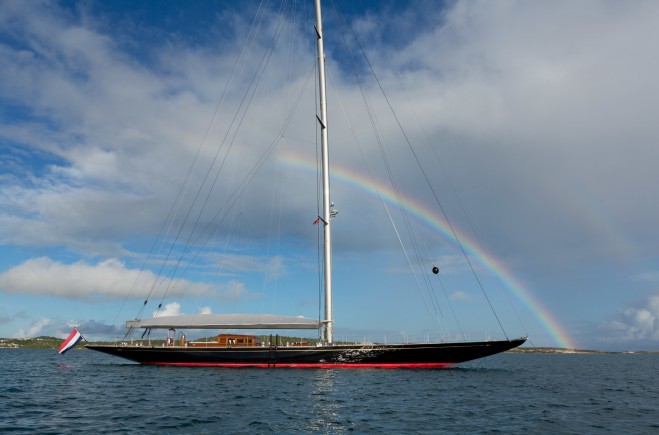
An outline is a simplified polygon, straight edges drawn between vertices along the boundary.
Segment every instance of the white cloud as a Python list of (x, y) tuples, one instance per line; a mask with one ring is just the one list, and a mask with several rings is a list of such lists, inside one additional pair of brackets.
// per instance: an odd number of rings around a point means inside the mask
[(245, 272), (263, 272), (268, 274), (271, 278), (275, 278), (283, 276), (287, 274), (285, 259), (281, 256), (274, 256), (270, 258), (264, 258), (251, 255), (236, 253), (223, 253), (219, 252), (205, 255), (205, 259), (211, 264), (213, 268), (223, 274), (233, 274)]
[[(27, 42), (27, 47), (3, 46), (6, 56), (0, 56), (0, 95), (25, 108), (27, 112), (37, 111), (44, 116), (31, 118), (18, 117), (0, 125), (0, 137), (17, 146), (12, 152), (26, 152), (25, 162), (14, 171), (23, 179), (5, 178), (9, 185), (0, 191), (0, 242), (13, 245), (60, 246), (89, 255), (118, 256), (127, 254), (120, 246), (132, 237), (153, 236), (164, 220), (206, 131), (214, 110), (237, 56), (231, 43), (223, 44), (218, 52), (217, 40), (204, 48), (195, 49), (177, 44), (141, 45), (135, 35), (117, 30), (123, 43), (136, 43), (151, 63), (122, 51), (123, 45), (95, 26), (93, 18), (80, 22), (53, 6), (48, 14), (38, 7), (13, 6), (0, 11), (0, 21)], [(273, 57), (245, 122), (258, 122), (259, 129), (244, 129), (237, 138), (230, 137), (232, 154), (238, 157), (225, 167), (214, 190), (221, 196), (236, 188), (254, 162), (277, 135), (288, 112), (281, 109), (282, 101), (289, 101), (312, 64), (297, 68), (296, 63), (305, 61), (302, 55), (298, 60)], [(222, 149), (218, 162), (222, 160), (229, 144), (220, 142), (251, 74), (234, 77), (232, 83), (238, 90), (229, 93), (201, 151), (187, 198), (195, 197), (196, 182), (203, 178), (218, 149)], [(261, 222), (271, 201), (263, 201), (272, 191), (258, 187), (247, 195), (242, 207), (251, 227), (237, 225), (233, 231), (260, 238), (267, 229)], [(198, 230), (206, 227), (227, 196), (211, 199), (197, 226)], [(293, 210), (283, 210), (284, 214), (298, 216), (298, 220), (282, 219), (284, 232), (300, 233), (301, 203)], [(45, 167), (32, 168), (29, 159), (38, 156), (48, 163)], [(291, 126), (286, 132), (292, 137), (310, 137)], [(273, 180), (272, 168), (265, 165), (263, 179)], [(206, 186), (195, 209), (196, 214), (209, 191)], [(184, 202), (175, 229), (190, 206)], [(281, 78), (299, 72), (287, 86)], [(304, 183), (308, 191), (313, 196), (313, 183)], [(314, 123), (308, 121), (306, 129), (313, 134)], [(197, 217), (193, 213), (187, 223), (191, 226)], [(242, 61), (248, 63), (256, 61), (246, 55)], [(25, 173), (32, 175), (30, 183), (26, 183)], [(299, 149), (299, 141), (288, 145)]]
[(634, 277), (636, 280), (648, 282), (655, 283), (659, 282), (659, 272), (645, 272), (639, 274)]
[(42, 335), (42, 330), (52, 324), (52, 320), (48, 318), (43, 318), (31, 323), (27, 330), (21, 329), (16, 333), (16, 338), (33, 338)]
[[(398, 14), (369, 15), (356, 24), (376, 71), (457, 228), (469, 230), (472, 221), (485, 248), (530, 279), (534, 288), (558, 288), (546, 296), (551, 303), (576, 291), (573, 285), (547, 286), (559, 274), (564, 282), (578, 283), (601, 264), (620, 264), (620, 258), (655, 256), (658, 237), (659, 206), (652, 187), (659, 185), (659, 126), (655, 119), (659, 104), (659, 57), (651, 56), (659, 39), (658, 2), (463, 2), (438, 7), (436, 2), (420, 3)], [(15, 108), (0, 117), (0, 245), (55, 249), (109, 261), (63, 263), (44, 257), (29, 260), (0, 274), (0, 288), (6, 292), (90, 299), (127, 296), (138, 273), (117, 260), (145, 249), (134, 242), (155, 239), (203, 137), (237, 56), (234, 40), (184, 46), (185, 38), (158, 46), (141, 41), (138, 27), (105, 26), (101, 18), (51, 3), (0, 1), (0, 33), (8, 35), (0, 46), (0, 103)], [(296, 168), (266, 164), (228, 214), (215, 215), (260, 155), (277, 134), (312, 61), (273, 57), (243, 125), (251, 125), (232, 141), (231, 157), (208, 200), (190, 243), (202, 246), (212, 233), (227, 235), (228, 250), (240, 245), (241, 253), (218, 256), (215, 274), (265, 273), (268, 280), (283, 276), (291, 269), (289, 257), (245, 252), (257, 242), (274, 242), (275, 237), (306, 243), (315, 239), (315, 182)], [(361, 104), (359, 88), (349, 83), (339, 44), (327, 46), (332, 88), (329, 102), (333, 161), (363, 174), (364, 168), (334, 96), (340, 96), (368, 160), (378, 175), (379, 149), (361, 135), (371, 132), (366, 113), (351, 109)], [(334, 231), (337, 260), (346, 247), (359, 252), (390, 250), (396, 241), (379, 222), (383, 211), (369, 193), (335, 180), (333, 198), (341, 212)], [(391, 162), (395, 162), (402, 194), (429, 204), (400, 134), (392, 132), (398, 123), (374, 109)], [(253, 57), (244, 59), (198, 161), (192, 186), (206, 174), (250, 74)], [(313, 105), (297, 108), (304, 127), (290, 127), (281, 137), (291, 154), (313, 153)], [(616, 325), (629, 336), (650, 335), (653, 312), (649, 306), (626, 311)], [(201, 203), (184, 225), (181, 213), (170, 226), (170, 236), (181, 229), (180, 243), (187, 241)], [(220, 296), (226, 300), (251, 296), (243, 282), (224, 283)], [(458, 275), (465, 268), (447, 256), (437, 262), (442, 272)], [(245, 23), (234, 17), (221, 23), (230, 35), (246, 34)], [(204, 294), (210, 286), (183, 281), (172, 290)], [(434, 253), (443, 236), (428, 229), (420, 239)], [(445, 171), (470, 217), (464, 219), (443, 177)], [(136, 290), (151, 287), (156, 277), (145, 271)], [(602, 300), (613, 306), (623, 298), (610, 291)], [(431, 151), (437, 151), (445, 167), (441, 172)], [(193, 188), (179, 209), (188, 211)], [(375, 87), (365, 81), (369, 97)], [(424, 150), (426, 132), (432, 144)], [(295, 54), (312, 53), (306, 46)]]
[(199, 314), (212, 314), (212, 308), (208, 306), (203, 306), (205, 307), (199, 307)]
[(655, 341), (659, 340), (659, 292), (650, 296), (640, 306), (627, 308), (621, 313), (617, 319), (609, 323), (608, 328), (613, 331), (613, 337), (609, 337), (604, 341), (641, 342)]
[[(46, 257), (38, 257), (27, 261), (0, 274), (0, 290), (10, 293), (56, 296), (87, 300), (94, 300), (100, 298), (118, 298), (127, 296), (142, 297), (153, 287), (156, 280), (155, 274), (149, 270), (128, 269), (123, 262), (117, 259), (108, 259), (92, 265), (82, 260), (72, 264), (64, 264)], [(213, 289), (210, 285), (190, 282), (186, 280), (176, 280), (171, 286), (168, 294), (172, 296), (184, 294), (193, 295), (207, 294)], [(166, 286), (159, 283), (155, 287), (154, 296), (161, 295)]]
[(219, 286), (219, 290), (217, 296), (222, 300), (229, 302), (237, 301), (250, 295), (244, 283), (236, 280), (231, 280), (226, 283)]
[[(465, 258), (459, 255), (443, 255), (438, 257), (437, 257), (433, 263), (434, 266), (438, 267), (440, 275), (446, 275), (455, 274), (467, 270), (469, 265), (466, 263)], [(477, 268), (477, 262), (472, 259), (472, 264)]]
[(454, 301), (472, 301), (476, 299), (472, 296), (462, 291), (458, 291), (451, 293), (449, 296), (449, 300)]
[[(173, 302), (165, 305), (164, 309), (157, 311), (152, 312), (153, 317), (162, 317), (179, 315), (184, 314), (181, 310), (181, 304), (177, 302)], [(198, 312), (200, 314), (212, 314), (212, 308), (208, 306), (199, 307)]]
[[(516, 244), (526, 248), (543, 244), (545, 249), (575, 240), (574, 234), (588, 235), (590, 243), (578, 245), (597, 253), (610, 235), (603, 225), (591, 225), (581, 196), (601, 205), (603, 214), (622, 224), (628, 223), (630, 210), (643, 210), (641, 219), (648, 229), (659, 212), (652, 201), (639, 202), (627, 191), (640, 191), (657, 180), (651, 162), (659, 158), (655, 142), (657, 130), (650, 117), (657, 102), (643, 97), (656, 88), (657, 63), (643, 47), (658, 36), (654, 23), (658, 8), (651, 2), (623, 8), (603, 3), (582, 5), (460, 2), (445, 11), (434, 6), (423, 11), (424, 27), (406, 33), (406, 49), (379, 44), (373, 61), (393, 102), (401, 102), (398, 113), (411, 138), (422, 136), (415, 113), (433, 136), (441, 138), (435, 145), (453, 161), (465, 162), (453, 176), (474, 216), (487, 216), (478, 226), (491, 234), (513, 234), (495, 245)], [(0, 213), (0, 241), (15, 245), (64, 246), (75, 251), (104, 256), (127, 255), (122, 245), (136, 234), (148, 234), (160, 227), (205, 130), (221, 83), (225, 83), (235, 55), (232, 51), (211, 52), (179, 45), (141, 46), (155, 63), (138, 63), (91, 20), (76, 22), (64, 13), (16, 5), (5, 8), (7, 26), (31, 42), (20, 49), (6, 46), (2, 93), (27, 107), (37, 108), (58, 125), (57, 132), (37, 119), (16, 121), (0, 128), (0, 136), (58, 157), (46, 170), (34, 173), (36, 185), (7, 187), (0, 199)], [(260, 127), (240, 135), (231, 151), (241, 156), (216, 188), (229, 191), (262, 150), (253, 144), (269, 143), (283, 120), (281, 106), (308, 69), (288, 67), (275, 57), (252, 106)], [(243, 219), (249, 223), (252, 236), (264, 236), (268, 189), (245, 195)], [(283, 211), (282, 233), (300, 235), (308, 206), (297, 200)], [(340, 121), (343, 116), (333, 116), (340, 128), (334, 129), (333, 157), (340, 163), (358, 160)], [(364, 249), (383, 247), (381, 233), (362, 231), (366, 242), (355, 243), (350, 228), (336, 234), (337, 242)], [(337, 199), (351, 226), (357, 222), (349, 212), (369, 217), (373, 212), (361, 212), (363, 199), (343, 192), (337, 185)], [(220, 129), (211, 131), (212, 142), (202, 152), (198, 170), (204, 174), (222, 137)], [(334, 81), (344, 102), (359, 102), (358, 90), (344, 83), (340, 70)], [(288, 176), (281, 178), (283, 191), (296, 191), (306, 185)], [(489, 174), (484, 194), (463, 188)], [(300, 73), (287, 87), (277, 83), (290, 70)], [(369, 124), (359, 112), (349, 112), (357, 128)], [(373, 31), (371, 17), (355, 25), (362, 31)], [(621, 166), (626, 177), (610, 177), (611, 166)], [(499, 207), (491, 199), (505, 197), (507, 207)], [(416, 106), (413, 113), (406, 104), (408, 95)], [(304, 137), (291, 127), (286, 136)], [(208, 210), (200, 229), (215, 211)], [(404, 17), (414, 20), (413, 11), (405, 11)], [(225, 102), (228, 108), (233, 102), (233, 93)], [(383, 121), (385, 130), (397, 124)], [(292, 141), (288, 145), (299, 151), (300, 145)], [(398, 146), (394, 160), (405, 151)], [(406, 84), (404, 93), (395, 75)], [(233, 231), (248, 232), (237, 224)], [(263, 179), (277, 180), (270, 172)], [(461, 145), (449, 149), (450, 141)]]
[(164, 309), (153, 313), (153, 317), (162, 317), (173, 316), (182, 314), (181, 311), (181, 305), (177, 302), (173, 302), (165, 305)]
[(286, 265), (282, 256), (276, 256), (269, 259), (266, 265), (266, 271), (270, 279), (274, 279), (282, 277), (287, 275)]

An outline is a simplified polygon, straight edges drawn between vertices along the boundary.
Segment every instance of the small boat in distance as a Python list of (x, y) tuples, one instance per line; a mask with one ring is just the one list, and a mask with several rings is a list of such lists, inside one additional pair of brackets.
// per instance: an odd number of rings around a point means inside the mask
[[(526, 338), (487, 341), (404, 344), (336, 344), (334, 338), (334, 318), (332, 310), (332, 246), (331, 221), (334, 214), (330, 197), (330, 169), (328, 144), (324, 44), (320, 0), (315, 0), (315, 25), (318, 66), (318, 89), (320, 113), (317, 117), (321, 142), (322, 213), (316, 222), (323, 227), (323, 266), (324, 274), (323, 291), (324, 295), (322, 319), (316, 320), (303, 317), (263, 314), (205, 314), (168, 316), (131, 320), (125, 324), (129, 330), (144, 330), (143, 336), (153, 330), (160, 329), (170, 331), (165, 345), (155, 346), (131, 343), (105, 344), (87, 344), (86, 348), (134, 361), (141, 364), (176, 366), (325, 368), (441, 368), (506, 351), (524, 343)], [(302, 342), (282, 346), (277, 338), (266, 343), (261, 343), (257, 336), (232, 333), (220, 333), (214, 342), (188, 342), (182, 330), (320, 330), (320, 341), (314, 345)]]

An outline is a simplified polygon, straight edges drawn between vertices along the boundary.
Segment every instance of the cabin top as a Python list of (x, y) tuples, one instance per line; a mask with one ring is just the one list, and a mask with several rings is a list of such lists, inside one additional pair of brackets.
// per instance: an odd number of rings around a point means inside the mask
[(259, 337), (251, 335), (233, 334), (218, 334), (216, 342), (187, 342), (188, 347), (249, 347), (260, 346), (260, 341)]

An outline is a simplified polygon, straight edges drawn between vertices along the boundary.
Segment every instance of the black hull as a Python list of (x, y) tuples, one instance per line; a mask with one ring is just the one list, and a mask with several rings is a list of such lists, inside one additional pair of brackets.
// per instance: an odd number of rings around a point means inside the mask
[(237, 347), (231, 348), (209, 347), (157, 347), (126, 345), (85, 345), (90, 349), (120, 357), (146, 365), (160, 365), (214, 367), (251, 367), (274, 368), (278, 367), (301, 368), (440, 368), (475, 359), (497, 354), (521, 345), (525, 342), (526, 338), (512, 340), (456, 343), (381, 345), (345, 345), (314, 347)]

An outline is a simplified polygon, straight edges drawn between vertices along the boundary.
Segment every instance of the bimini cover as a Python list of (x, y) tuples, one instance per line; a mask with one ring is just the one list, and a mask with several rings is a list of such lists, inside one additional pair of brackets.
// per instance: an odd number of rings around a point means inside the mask
[(320, 321), (300, 316), (284, 316), (268, 314), (195, 314), (193, 315), (182, 315), (155, 317), (150, 319), (130, 320), (125, 323), (127, 328), (172, 329), (319, 329)]

